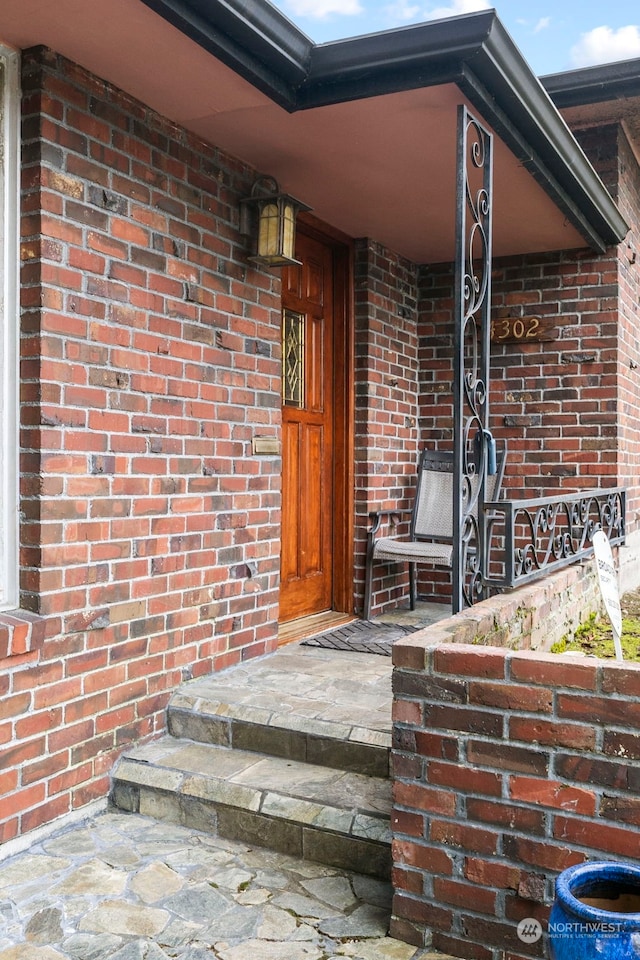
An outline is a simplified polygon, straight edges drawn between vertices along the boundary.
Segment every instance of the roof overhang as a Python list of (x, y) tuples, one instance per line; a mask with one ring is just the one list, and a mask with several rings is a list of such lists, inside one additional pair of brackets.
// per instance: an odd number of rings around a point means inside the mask
[(541, 81), (558, 108), (574, 129), (595, 124), (622, 123), (640, 163), (640, 59), (619, 62), (546, 76)]
[(503, 255), (591, 246), (600, 251), (624, 237), (628, 226), (539, 81), (535, 78), (493, 11), (459, 17), (316, 46), (266, 0), (113, 0), (107, 5), (74, 0), (3, 0), (0, 16), (0, 39), (20, 48), (44, 44), (118, 86), (157, 111), (256, 168), (278, 178), (282, 187), (313, 207), (316, 215), (350, 236), (369, 236), (417, 262), (450, 260), (454, 252), (456, 105), (465, 101), (496, 134), (494, 180), (494, 254)]

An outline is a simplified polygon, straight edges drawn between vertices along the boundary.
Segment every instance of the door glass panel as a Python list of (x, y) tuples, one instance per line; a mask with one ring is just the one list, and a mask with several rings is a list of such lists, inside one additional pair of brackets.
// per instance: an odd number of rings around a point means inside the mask
[(285, 309), (283, 313), (283, 322), (282, 326), (283, 334), (283, 401), (285, 405), (303, 408), (305, 403), (304, 362), (304, 314)]

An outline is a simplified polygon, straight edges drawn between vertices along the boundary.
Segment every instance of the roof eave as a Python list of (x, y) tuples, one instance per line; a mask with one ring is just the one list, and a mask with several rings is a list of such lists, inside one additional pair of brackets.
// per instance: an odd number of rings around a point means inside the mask
[(297, 109), (296, 90), (307, 78), (313, 42), (271, 4), (255, 0), (249, 4), (244, 0), (217, 0), (207, 4), (194, 0), (142, 0), (145, 4), (276, 102), (288, 110)]
[(143, 0), (146, 4), (290, 112), (416, 88), (455, 82), (555, 201), (591, 246), (600, 251), (624, 238), (629, 227), (552, 102), (492, 10), (319, 45), (315, 45), (272, 5), (264, 0), (216, 0), (204, 6), (199, 0)]
[(548, 75), (541, 78), (541, 82), (558, 108), (564, 108), (621, 99), (637, 98), (640, 94), (640, 58)]
[(482, 49), (470, 66), (483, 85), (486, 91), (477, 104), (536, 179), (544, 184), (559, 205), (591, 245), (602, 251), (609, 245), (620, 242), (628, 232), (629, 226), (544, 88), (533, 73), (497, 17), (493, 29)]

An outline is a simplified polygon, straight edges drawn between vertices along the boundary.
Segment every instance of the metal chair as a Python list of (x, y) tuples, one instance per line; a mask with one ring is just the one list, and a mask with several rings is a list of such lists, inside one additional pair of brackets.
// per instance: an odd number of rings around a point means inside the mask
[[(411, 610), (415, 609), (416, 597), (415, 564), (427, 563), (439, 568), (451, 568), (453, 555), (453, 452), (424, 450), (420, 456), (415, 500), (412, 510), (393, 509), (371, 512), (372, 527), (368, 532), (366, 567), (364, 613), (366, 619), (370, 618), (373, 578), (373, 566), (376, 561), (409, 563), (410, 599)], [(496, 473), (486, 477), (485, 500), (491, 502), (500, 499), (506, 459), (506, 443), (496, 453)], [(384, 519), (399, 518), (411, 514), (409, 537), (376, 536)], [(478, 486), (471, 491), (474, 497)], [(474, 482), (479, 483), (479, 476)]]

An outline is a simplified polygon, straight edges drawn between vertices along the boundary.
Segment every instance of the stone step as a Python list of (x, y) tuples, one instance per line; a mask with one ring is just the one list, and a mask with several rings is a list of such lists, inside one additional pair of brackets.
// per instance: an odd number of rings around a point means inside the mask
[(388, 777), (391, 742), (391, 665), (387, 658), (368, 655), (337, 656), (331, 651), (295, 648), (281, 651), (272, 658), (184, 684), (175, 692), (168, 709), (168, 730), (175, 737), (244, 750), (254, 751), (288, 759), (352, 771), (376, 777)]
[(354, 772), (236, 749), (168, 737), (125, 753), (113, 772), (111, 802), (118, 808), (204, 830), (226, 838), (263, 846), (294, 856), (386, 879), (390, 873), (390, 833), (391, 781)]

